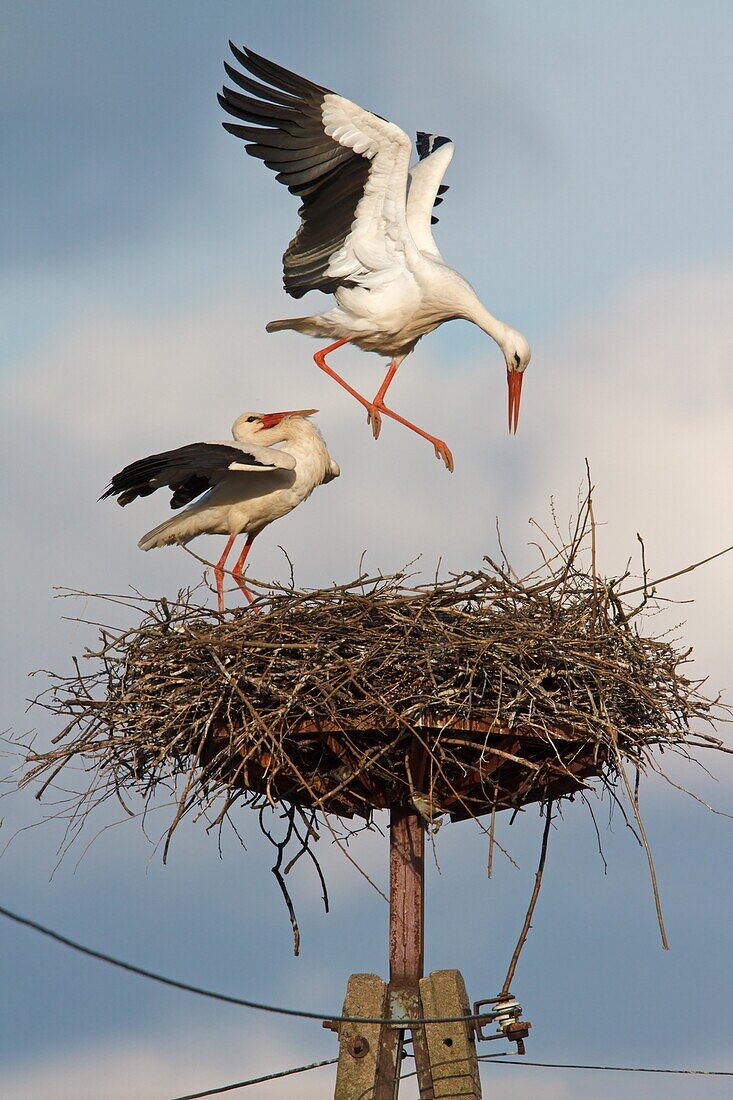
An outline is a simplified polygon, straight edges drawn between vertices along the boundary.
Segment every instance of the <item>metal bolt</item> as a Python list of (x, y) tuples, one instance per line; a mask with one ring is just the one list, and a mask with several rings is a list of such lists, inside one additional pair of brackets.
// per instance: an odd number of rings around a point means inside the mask
[(353, 1037), (346, 1043), (346, 1048), (349, 1054), (358, 1059), (366, 1056), (370, 1049), (370, 1044), (364, 1036), (358, 1035)]

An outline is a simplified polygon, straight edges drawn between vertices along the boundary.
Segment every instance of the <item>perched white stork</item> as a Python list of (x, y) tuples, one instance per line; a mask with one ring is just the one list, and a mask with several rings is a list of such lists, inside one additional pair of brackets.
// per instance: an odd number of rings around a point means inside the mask
[[(226, 130), (244, 140), (246, 151), (277, 172), (276, 178), (302, 199), (299, 228), (283, 257), (285, 291), (297, 299), (312, 289), (334, 294), (337, 305), (326, 313), (269, 322), (267, 331), (291, 329), (331, 342), (313, 356), (317, 364), (365, 407), (375, 438), (379, 435), (382, 414), (400, 422), (432, 443), (437, 457), (452, 471), (453, 456), (444, 442), (404, 419), (384, 403), (397, 368), (422, 336), (448, 320), (462, 318), (475, 324), (497, 341), (507, 365), (509, 431), (517, 429), (523, 373), (531, 357), (528, 341), (517, 331), (490, 314), (467, 281), (445, 263), (432, 237), (433, 210), (447, 188), (441, 182), (455, 149), (449, 138), (417, 133), (418, 163), (409, 169), (413, 144), (400, 128), (326, 88), (311, 82), (246, 49), (229, 44), (243, 71), (225, 63), (226, 73), (246, 94), (225, 86), (218, 100), (226, 111), (248, 125), (225, 123)], [(392, 359), (387, 374), (372, 402), (356, 391), (327, 364), (325, 356), (347, 342)]]
[[(248, 537), (231, 574), (249, 602), (253, 599), (241, 575), (254, 537), (270, 523), (284, 516), (309, 497), (313, 490), (339, 476), (340, 469), (330, 456), (319, 430), (308, 419), (317, 409), (271, 413), (243, 413), (232, 427), (233, 441), (194, 443), (133, 462), (113, 477), (100, 500), (115, 495), (122, 507), (165, 486), (173, 490), (170, 505), (174, 510), (190, 504), (183, 512), (159, 525), (143, 536), (138, 545), (144, 550), (172, 544), (185, 544), (201, 534), (228, 535), (224, 551), (215, 567), (219, 612), (224, 612), (224, 566), (236, 537), (243, 532)], [(284, 450), (274, 445), (284, 443)]]

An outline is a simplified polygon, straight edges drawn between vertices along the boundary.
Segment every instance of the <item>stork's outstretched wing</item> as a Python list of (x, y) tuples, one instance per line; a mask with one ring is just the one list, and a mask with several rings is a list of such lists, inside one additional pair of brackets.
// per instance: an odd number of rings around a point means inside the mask
[(285, 291), (297, 299), (314, 288), (331, 294), (340, 286), (369, 285), (369, 276), (402, 261), (409, 236), (405, 208), (411, 141), (400, 128), (348, 100), (273, 63), (247, 49), (241, 50), (230, 43), (233, 54), (246, 73), (267, 82), (267, 86), (225, 63), (225, 70), (233, 82), (250, 95), (225, 87), (218, 100), (226, 111), (249, 125), (225, 123), (226, 130), (245, 141), (247, 151), (277, 173), (276, 179), (302, 198), (300, 226), (283, 257)]
[(124, 506), (139, 497), (147, 496), (166, 485), (172, 492), (170, 507), (176, 509), (185, 506), (233, 472), (250, 473), (261, 473), (278, 469), (293, 470), (296, 460), (287, 452), (273, 448), (244, 445), (233, 442), (201, 442), (192, 444), (134, 461), (114, 476), (100, 499), (117, 496), (119, 505)]
[(433, 212), (434, 207), (441, 203), (448, 187), (441, 182), (453, 156), (455, 146), (449, 138), (418, 132), (416, 146), (420, 160), (411, 168), (406, 211), (407, 222), (414, 242), (420, 250), (430, 255), (441, 258), (433, 237), (431, 226), (438, 221)]

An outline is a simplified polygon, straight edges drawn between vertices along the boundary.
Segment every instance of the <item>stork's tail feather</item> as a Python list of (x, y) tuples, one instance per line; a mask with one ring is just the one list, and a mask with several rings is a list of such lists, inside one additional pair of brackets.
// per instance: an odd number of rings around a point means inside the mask
[(265, 326), (268, 333), (286, 330), (291, 330), (296, 331), (313, 336), (321, 336), (322, 330), (319, 317), (315, 316), (307, 316), (303, 317), (291, 318), (275, 320), (270, 322)]
[(148, 532), (138, 541), (139, 548), (145, 551), (155, 548), (173, 544), (185, 543), (192, 536), (181, 530), (181, 517), (177, 516), (165, 521)]

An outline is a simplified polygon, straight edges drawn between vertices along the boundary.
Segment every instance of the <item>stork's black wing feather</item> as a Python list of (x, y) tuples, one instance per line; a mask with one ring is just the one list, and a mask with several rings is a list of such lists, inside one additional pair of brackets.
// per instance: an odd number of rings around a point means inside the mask
[(135, 461), (114, 475), (100, 499), (116, 496), (122, 507), (139, 497), (147, 496), (167, 485), (173, 492), (170, 504), (173, 509), (186, 505), (220, 481), (232, 463), (268, 469), (272, 466), (239, 447), (216, 443), (195, 443)]
[[(424, 132), (418, 131), (416, 135), (416, 147), (419, 160), (423, 160), (443, 145), (450, 143), (452, 139), (439, 135), (435, 135)], [(443, 202), (443, 197), (449, 188), (449, 185), (441, 184), (438, 188), (437, 195), (432, 206), (436, 207)], [(437, 224), (439, 220), (437, 216), (431, 216), (431, 224)]]
[(430, 134), (426, 132), (418, 131), (416, 135), (416, 147), (419, 159), (422, 160), (442, 146), (451, 142), (452, 139), (444, 136)]
[(326, 273), (331, 257), (343, 244), (350, 231), (370, 170), (370, 160), (341, 145), (324, 133), (322, 111), (324, 97), (333, 93), (246, 49), (242, 50), (230, 43), (235, 59), (256, 81), (227, 63), (225, 69), (232, 81), (248, 95), (225, 86), (218, 98), (222, 107), (230, 114), (248, 125), (224, 123), (224, 129), (245, 142), (246, 151), (277, 173), (275, 178), (303, 200), (299, 212), (301, 224), (283, 257), (285, 291), (297, 299), (314, 288), (331, 294), (340, 286), (353, 284), (343, 279), (327, 277)]

